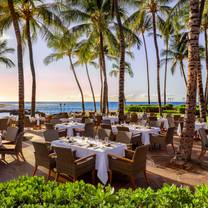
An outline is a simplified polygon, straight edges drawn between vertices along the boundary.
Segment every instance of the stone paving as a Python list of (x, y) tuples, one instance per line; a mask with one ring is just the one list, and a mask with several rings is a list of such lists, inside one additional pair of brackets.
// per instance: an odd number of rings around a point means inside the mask
[[(147, 162), (147, 174), (150, 185), (153, 188), (157, 188), (161, 187), (164, 183), (180, 185), (186, 185), (191, 186), (206, 183), (208, 184), (208, 166), (206, 162), (208, 161), (208, 154), (200, 161), (198, 158), (200, 151), (201, 146), (199, 141), (195, 141), (193, 151), (193, 161), (184, 169), (178, 167), (171, 164), (170, 161), (173, 156), (173, 153), (171, 147), (168, 148), (168, 154), (166, 150), (155, 150), (148, 153)], [(34, 165), (34, 157), (33, 148), (32, 144), (30, 140), (32, 139), (39, 140), (43, 140), (42, 133), (41, 131), (31, 131), (31, 130), (26, 133), (27, 140), (23, 142), (23, 153), (26, 159), (26, 162), (22, 161), (18, 162), (14, 158), (10, 156), (6, 156), (7, 165), (0, 160), (0, 182), (8, 181), (9, 180), (18, 178), (20, 176), (26, 175), (31, 176), (33, 171)], [(130, 184), (128, 177), (116, 174), (113, 174), (113, 183), (112, 185), (116, 188), (128, 188)], [(137, 185), (140, 187), (148, 187), (144, 180), (143, 175), (139, 175), (137, 179)], [(40, 167), (35, 175), (42, 176), (46, 176), (47, 172), (47, 169)], [(82, 179), (87, 182), (91, 182), (91, 178), (89, 174), (81, 178)], [(174, 139), (174, 143), (177, 148), (179, 140), (176, 136)], [(62, 177), (61, 182), (66, 181), (66, 179)], [(54, 174), (52, 174), (51, 180), (54, 180)]]

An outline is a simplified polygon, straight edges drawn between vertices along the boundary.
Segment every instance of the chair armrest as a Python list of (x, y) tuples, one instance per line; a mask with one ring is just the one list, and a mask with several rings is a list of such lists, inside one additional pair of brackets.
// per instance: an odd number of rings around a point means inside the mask
[(115, 159), (123, 162), (130, 163), (132, 164), (133, 162), (134, 161), (127, 158), (118, 156), (119, 155), (112, 154), (108, 154), (108, 158), (111, 159)]
[(134, 154), (134, 151), (128, 149), (126, 150), (125, 148), (125, 157), (129, 159), (132, 159)]
[(84, 157), (81, 158), (74, 161), (75, 164), (77, 164), (85, 161), (90, 158), (95, 158), (96, 156), (96, 154), (91, 154), (91, 155)]
[(132, 144), (126, 144), (128, 150), (132, 150)]

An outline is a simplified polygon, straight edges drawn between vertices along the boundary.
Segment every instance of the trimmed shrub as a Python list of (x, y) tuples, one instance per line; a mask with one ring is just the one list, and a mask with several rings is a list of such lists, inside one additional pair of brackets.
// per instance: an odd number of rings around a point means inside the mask
[(164, 185), (161, 189), (155, 190), (148, 188), (147, 189), (139, 188), (135, 190), (129, 189), (121, 189), (116, 191), (110, 186), (105, 187), (100, 184), (96, 187), (90, 184), (87, 184), (82, 181), (73, 183), (60, 184), (53, 181), (45, 181), (43, 177), (22, 177), (17, 180), (13, 180), (5, 183), (0, 183), (0, 207), (8, 208), (13, 207), (36, 207), (54, 208), (59, 207), (66, 208), (64, 207), (81, 208), (98, 208), (96, 207), (105, 208), (127, 208), (143, 207), (166, 208), (188, 208), (195, 207), (199, 208), (204, 207), (208, 207), (208, 186), (206, 185), (197, 186), (193, 192), (187, 187), (178, 187), (174, 185)]

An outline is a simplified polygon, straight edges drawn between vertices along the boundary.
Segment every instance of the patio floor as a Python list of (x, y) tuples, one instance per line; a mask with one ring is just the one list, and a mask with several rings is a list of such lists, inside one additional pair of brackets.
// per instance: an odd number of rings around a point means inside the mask
[[(161, 187), (164, 183), (171, 184), (182, 185), (186, 185), (191, 186), (206, 183), (208, 184), (208, 153), (201, 162), (197, 159), (201, 149), (200, 141), (195, 141), (193, 151), (193, 160), (184, 170), (178, 167), (171, 164), (170, 161), (173, 156), (171, 147), (168, 147), (168, 154), (166, 150), (156, 150), (148, 152), (147, 161), (147, 174), (150, 185), (153, 188), (157, 188)], [(6, 164), (0, 161), (0, 182), (4, 182), (9, 180), (18, 178), (20, 176), (26, 175), (31, 176), (33, 171), (34, 165), (34, 157), (33, 148), (32, 144), (30, 140), (32, 139), (43, 140), (41, 131), (36, 131), (28, 130), (26, 133), (27, 141), (23, 141), (23, 153), (26, 159), (26, 162), (21, 161), (21, 162), (16, 161), (12, 156), (6, 156), (6, 160), (9, 164)], [(116, 189), (121, 187), (126, 188), (130, 187), (130, 183), (128, 177), (119, 175), (115, 173), (113, 176), (113, 185)], [(137, 185), (140, 187), (148, 187), (144, 180), (143, 175), (139, 175), (137, 179)], [(47, 169), (40, 167), (39, 168), (36, 175), (46, 176), (47, 172)], [(87, 182), (91, 182), (91, 178), (89, 174), (81, 178), (79, 178)], [(179, 138), (175, 137), (174, 140), (175, 147), (179, 146), (178, 145)], [(51, 180), (54, 180), (54, 174), (52, 174)], [(66, 179), (62, 178), (61, 181), (66, 181)]]

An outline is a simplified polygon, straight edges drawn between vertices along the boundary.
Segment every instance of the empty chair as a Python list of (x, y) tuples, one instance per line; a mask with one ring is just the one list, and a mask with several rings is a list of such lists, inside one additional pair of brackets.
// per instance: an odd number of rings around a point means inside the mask
[(125, 131), (129, 132), (129, 127), (123, 126), (118, 126), (116, 127), (118, 131)]
[(59, 134), (57, 130), (53, 129), (49, 129), (43, 132), (43, 133), (45, 140), (45, 141), (50, 142), (55, 141), (53, 140), (58, 140), (59, 138)]
[(207, 136), (206, 131), (204, 128), (200, 128), (198, 131), (200, 139), (201, 139), (201, 152), (199, 158), (201, 158), (205, 155), (206, 151), (207, 149), (208, 151), (208, 140)]
[(128, 149), (132, 149), (131, 138), (132, 140), (132, 134), (131, 132), (123, 131), (119, 131), (117, 135), (116, 136), (116, 140), (114, 141), (126, 144)]
[(18, 132), (18, 128), (14, 127), (8, 127), (7, 130), (3, 136), (3, 140), (6, 140), (6, 142), (15, 142), (15, 141), (17, 137)]
[(99, 128), (98, 131), (98, 135), (99, 139), (104, 140), (105, 140), (106, 137), (110, 138), (111, 136), (111, 130), (107, 129)]
[(60, 118), (52, 118), (50, 121), (51, 124), (55, 125), (61, 123)]
[(96, 115), (95, 118), (95, 122), (98, 127), (101, 123), (102, 121), (102, 115)]
[(102, 124), (104, 123), (100, 124), (101, 128), (105, 129), (109, 129), (112, 130), (111, 124)]
[(50, 178), (51, 172), (56, 166), (55, 159), (51, 156), (51, 152), (49, 143), (38, 142), (36, 141), (32, 141), (32, 143), (34, 147), (35, 163), (35, 167), (33, 172), (33, 176), (35, 175), (37, 170), (38, 166), (40, 166), (44, 167), (48, 169), (48, 173), (47, 178), (48, 179)]
[(5, 155), (14, 155), (16, 156), (18, 161), (19, 161), (19, 155), (25, 162), (25, 160), (22, 150), (22, 142), (24, 134), (24, 132), (17, 134), (15, 141), (15, 144), (4, 144), (0, 146), (0, 154), (2, 155), (2, 159), (5, 160)]
[(46, 128), (47, 130), (50, 129), (54, 129), (55, 127), (55, 125), (51, 123), (45, 123)]
[(86, 123), (85, 125), (84, 136), (94, 138), (95, 134), (95, 127), (94, 123)]
[(123, 157), (116, 155), (112, 154), (108, 154), (109, 162), (109, 179), (111, 184), (112, 182), (112, 171), (115, 171), (121, 173), (130, 177), (133, 188), (136, 186), (135, 181), (136, 178), (139, 173), (143, 173), (145, 177), (146, 183), (148, 183), (146, 173), (146, 157), (148, 149), (148, 145), (142, 145), (144, 146), (137, 147), (135, 151), (125, 150), (125, 157)]
[(56, 180), (58, 180), (59, 175), (62, 174), (67, 175), (72, 178), (73, 181), (76, 181), (78, 177), (85, 174), (89, 172), (92, 172), (92, 179), (94, 184), (95, 170), (95, 154), (89, 155), (89, 156), (77, 159), (76, 160), (74, 152), (70, 149), (68, 148), (58, 147), (54, 147), (55, 152), (57, 157), (56, 158), (56, 168), (57, 172), (56, 176)]
[(131, 113), (130, 120), (130, 122), (135, 123), (139, 122), (138, 121), (138, 117), (137, 113)]
[(4, 131), (8, 129), (7, 128), (9, 123), (9, 118), (4, 118), (0, 119), (0, 131)]
[(174, 130), (175, 128), (174, 127), (170, 127), (169, 129), (168, 127), (167, 133), (164, 135), (159, 134), (159, 135), (150, 134), (150, 141), (152, 148), (155, 145), (165, 145), (167, 147), (168, 144), (171, 144), (172, 147), (174, 152), (175, 152), (174, 143), (173, 145)]

